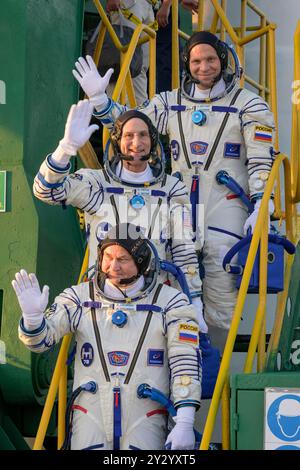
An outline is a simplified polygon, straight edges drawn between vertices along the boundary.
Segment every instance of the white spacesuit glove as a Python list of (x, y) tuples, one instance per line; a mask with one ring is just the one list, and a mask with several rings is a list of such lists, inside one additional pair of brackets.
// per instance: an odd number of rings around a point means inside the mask
[(51, 156), (51, 158), (57, 166), (65, 167), (69, 162), (72, 155), (76, 155), (78, 150), (88, 141), (92, 133), (99, 129), (99, 126), (95, 124), (89, 125), (93, 111), (93, 105), (87, 100), (83, 100), (71, 106), (65, 126), (65, 133), (63, 139), (60, 141), (58, 146)]
[[(254, 210), (247, 219), (244, 225), (244, 233), (246, 236), (248, 228), (251, 228), (251, 233), (255, 232), (254, 231), (257, 220), (258, 215), (261, 204), (262, 199), (258, 199), (255, 203), (254, 208)], [(269, 214), (268, 221), (268, 232), (270, 232), (270, 215), (273, 214), (274, 210), (274, 205), (273, 200), (270, 199), (268, 205), (268, 210)]]
[(49, 288), (46, 284), (41, 292), (39, 284), (35, 274), (28, 274), (23, 268), (19, 272), (16, 273), (15, 278), (12, 282), (13, 289), (14, 289), (17, 296), (20, 307), (22, 311), (24, 326), (27, 330), (35, 330), (42, 324), (44, 313), (48, 303), (49, 293)]
[(195, 407), (191, 406), (187, 406), (177, 409), (177, 416), (173, 418), (176, 424), (168, 436), (165, 445), (171, 444), (171, 450), (190, 450), (194, 449), (195, 443), (195, 437), (193, 427), (194, 427), (195, 413)]
[(72, 70), (73, 75), (79, 83), (85, 93), (89, 98), (90, 101), (96, 109), (97, 111), (101, 111), (106, 106), (108, 102), (108, 98), (105, 92), (110, 80), (112, 74), (114, 69), (110, 68), (102, 78), (99, 73), (96, 65), (93, 60), (91, 56), (87, 55), (86, 58), (80, 57), (75, 64), (76, 70)]
[(197, 318), (199, 326), (200, 332), (203, 333), (207, 333), (208, 331), (208, 327), (203, 317), (203, 304), (200, 297), (196, 297), (192, 299), (192, 303), (195, 308), (197, 312)]

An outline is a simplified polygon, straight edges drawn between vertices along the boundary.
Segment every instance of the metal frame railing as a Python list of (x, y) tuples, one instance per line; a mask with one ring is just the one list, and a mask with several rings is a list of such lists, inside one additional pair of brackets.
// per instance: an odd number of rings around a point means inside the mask
[[(260, 278), (258, 305), (254, 322), (248, 351), (244, 367), (244, 373), (251, 373), (255, 356), (257, 349), (258, 363), (258, 371), (263, 371), (266, 359), (265, 351), (266, 345), (265, 336), (267, 280), (268, 218), (268, 202), (279, 174), (280, 165), (283, 164), (284, 171), (286, 235), (289, 240), (295, 242), (295, 227), (293, 221), (293, 207), (291, 193), (291, 170), (290, 163), (286, 155), (280, 154), (275, 161), (266, 186), (248, 255), (231, 324), (226, 343), (218, 377), (204, 429), (200, 450), (208, 449), (221, 397), (222, 397), (222, 412), (225, 416), (222, 423), (226, 422), (224, 430), (222, 426), (222, 442), (224, 451), (230, 448), (229, 423), (229, 393), (228, 376), (231, 358), (247, 294), (248, 287), (258, 248), (260, 244), (260, 269), (259, 274)], [(291, 261), (287, 266), (291, 266), (294, 255), (286, 255)], [(285, 290), (282, 296), (286, 296), (287, 284), (285, 282)]]
[(299, 59), (300, 55), (300, 22), (299, 20), (294, 36), (294, 74), (293, 87), (295, 91), (292, 100), (292, 125), (291, 148), (291, 156), (292, 178), (292, 192), (293, 202), (298, 203), (300, 200), (300, 166), (299, 162), (300, 156), (300, 92), (298, 93), (300, 89), (300, 64)]

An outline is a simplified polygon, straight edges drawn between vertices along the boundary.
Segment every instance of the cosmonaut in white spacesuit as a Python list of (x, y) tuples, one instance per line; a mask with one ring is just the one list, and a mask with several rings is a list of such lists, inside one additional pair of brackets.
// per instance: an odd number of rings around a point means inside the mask
[[(202, 252), (205, 275), (203, 282), (203, 292), (205, 320), (209, 325), (209, 331), (213, 343), (223, 349), (235, 305), (237, 293), (234, 276), (223, 271), (222, 260), (226, 252), (241, 238), (248, 227), (254, 228), (264, 190), (273, 162), (273, 147), (274, 119), (267, 103), (256, 94), (239, 86), (241, 71), (237, 57), (232, 47), (221, 41), (211, 33), (202, 31), (193, 34), (187, 42), (183, 56), (186, 72), (180, 89), (160, 93), (137, 109), (148, 115), (161, 134), (169, 134), (172, 157), (172, 172), (183, 179), (190, 192), (190, 196), (193, 207), (193, 223), (195, 228), (201, 223), (200, 208), (204, 206), (204, 243)], [(117, 118), (126, 108), (108, 98), (105, 93), (108, 80), (108, 73), (103, 78), (99, 75), (91, 57), (77, 59), (73, 73), (95, 108), (95, 114), (106, 127), (111, 128)], [(216, 175), (221, 170), (225, 171), (239, 183), (254, 204), (254, 212), (248, 217), (247, 210), (243, 203), (225, 186), (217, 182)], [(273, 213), (274, 205), (269, 201), (269, 213)]]
[[(99, 244), (96, 276), (93, 280), (65, 289), (47, 310), (49, 289), (46, 285), (41, 291), (35, 274), (28, 274), (24, 269), (17, 273), (12, 284), (18, 298), (22, 313), (19, 329), (19, 338), (32, 351), (38, 353), (46, 351), (68, 333), (74, 333), (76, 342), (75, 367), (72, 400), (68, 407), (71, 411), (66, 448), (81, 449), (163, 449), (165, 443), (171, 443), (171, 449), (193, 449), (195, 443), (193, 427), (195, 412), (200, 405), (201, 387), (201, 354), (199, 350), (199, 330), (196, 311), (185, 294), (158, 281), (158, 258), (153, 247), (132, 224), (121, 224), (112, 228)], [(166, 439), (167, 431), (166, 413), (163, 407), (149, 398), (138, 398), (137, 390), (143, 383), (158, 389), (168, 397), (170, 392), (177, 413), (176, 424)]]
[[(105, 166), (103, 170), (82, 169), (69, 175), (71, 155), (76, 155), (79, 148), (83, 146), (97, 126), (89, 124), (93, 107), (86, 99), (71, 107), (66, 125), (64, 138), (60, 142), (56, 150), (46, 158), (34, 180), (33, 190), (36, 197), (49, 204), (66, 204), (82, 209), (85, 214), (86, 231), (89, 248), (89, 267), (94, 266), (97, 255), (97, 246), (110, 227), (122, 222), (131, 222), (141, 227), (144, 233), (155, 245), (160, 259), (171, 259), (185, 274), (193, 302), (199, 314), (199, 322), (202, 333), (207, 333), (207, 328), (202, 315), (202, 304), (200, 296), (202, 288), (191, 224), (191, 214), (187, 188), (178, 178), (166, 174), (164, 168), (164, 156), (160, 149), (157, 131), (148, 117), (139, 111), (131, 110), (118, 117), (111, 134), (111, 144), (105, 153)], [(170, 279), (174, 287), (179, 287), (174, 280)], [(166, 272), (162, 274), (166, 280)]]

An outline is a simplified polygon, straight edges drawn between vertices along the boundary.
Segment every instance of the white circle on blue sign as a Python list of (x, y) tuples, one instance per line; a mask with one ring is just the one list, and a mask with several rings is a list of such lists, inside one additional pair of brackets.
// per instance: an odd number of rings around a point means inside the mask
[(84, 343), (82, 346), (80, 355), (83, 366), (88, 367), (92, 364), (94, 357), (94, 351), (92, 345), (89, 343)]
[(140, 195), (134, 195), (130, 201), (130, 205), (135, 209), (140, 209), (145, 205), (145, 201), (143, 197)]
[(270, 431), (279, 439), (289, 442), (300, 440), (300, 397), (293, 394), (286, 394), (276, 399), (269, 408), (267, 416), (267, 421)]

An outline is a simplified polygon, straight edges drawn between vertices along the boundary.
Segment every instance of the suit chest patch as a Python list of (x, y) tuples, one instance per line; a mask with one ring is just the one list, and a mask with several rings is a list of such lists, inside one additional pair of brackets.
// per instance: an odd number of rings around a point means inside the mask
[(201, 141), (193, 141), (195, 142), (191, 142), (190, 145), (191, 153), (194, 155), (204, 155), (206, 152), (208, 147), (208, 143)]
[(240, 158), (240, 152), (241, 144), (239, 143), (234, 143), (227, 142), (224, 146), (224, 157), (227, 158), (236, 158), (236, 159)]
[(149, 349), (147, 355), (147, 365), (150, 366), (163, 366), (164, 362), (164, 350), (156, 349)]
[(88, 367), (92, 364), (94, 357), (94, 351), (92, 345), (89, 343), (84, 343), (82, 346), (80, 355), (83, 366)]
[(109, 363), (114, 366), (126, 366), (128, 362), (130, 354), (126, 352), (122, 351), (110, 351), (112, 352), (108, 352), (108, 355)]

